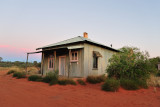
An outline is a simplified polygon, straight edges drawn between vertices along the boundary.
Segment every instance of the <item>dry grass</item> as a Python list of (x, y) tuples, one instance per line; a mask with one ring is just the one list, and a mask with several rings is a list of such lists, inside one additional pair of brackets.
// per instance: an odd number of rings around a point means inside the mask
[[(12, 67), (0, 67), (0, 71), (4, 71), (5, 70), (9, 71), (10, 70), (14, 70), (18, 72), (25, 72), (25, 68), (22, 68), (14, 66)], [(38, 74), (39, 70), (38, 68), (34, 67), (28, 67), (27, 70), (29, 75)]]
[(11, 69), (8, 67), (0, 67), (0, 71), (4, 71), (9, 70)]
[(39, 74), (39, 70), (41, 70), (36, 67), (28, 67), (27, 70), (29, 75), (32, 75)]
[(151, 75), (149, 80), (147, 81), (148, 85), (149, 86), (156, 87), (160, 87), (160, 77), (157, 77), (153, 75)]

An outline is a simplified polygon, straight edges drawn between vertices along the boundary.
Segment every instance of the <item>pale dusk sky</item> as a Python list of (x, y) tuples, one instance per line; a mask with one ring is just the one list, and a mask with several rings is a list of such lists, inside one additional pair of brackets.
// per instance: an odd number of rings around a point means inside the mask
[[(61, 41), (78, 36), (83, 36), (83, 32), (87, 32), (90, 39), (108, 46), (113, 45), (113, 48), (117, 49), (126, 46), (134, 46), (139, 48), (143, 51), (147, 50), (150, 54), (150, 57), (160, 56), (160, 0), (0, 0), (0, 57), (2, 57), (4, 61), (26, 61), (26, 52), (30, 52), (35, 51), (36, 48), (43, 46)], [(31, 55), (29, 62), (36, 60), (40, 62), (41, 58), (40, 54), (36, 55)]]

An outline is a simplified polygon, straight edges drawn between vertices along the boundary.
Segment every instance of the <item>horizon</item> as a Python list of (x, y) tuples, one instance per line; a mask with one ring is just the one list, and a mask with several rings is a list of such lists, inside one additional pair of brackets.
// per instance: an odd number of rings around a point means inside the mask
[[(2, 57), (4, 61), (19, 61), (26, 62), (27, 52), (32, 52), (36, 51), (36, 48), (58, 42), (78, 36), (82, 36), (84, 31), (88, 33), (88, 38), (92, 40), (103, 44), (107, 46), (113, 45), (113, 48), (117, 49), (121, 48), (125, 46), (131, 46), (135, 47), (140, 48), (141, 51), (148, 51), (151, 57), (160, 57), (160, 52), (159, 48), (160, 44), (159, 40), (160, 40), (160, 5), (159, 7), (160, 1), (158, 0), (152, 0), (154, 1), (146, 0), (136, 0), (132, 1), (122, 0), (121, 1), (117, 0), (113, 1), (105, 0), (98, 1), (94, 0), (92, 1), (86, 0), (76, 1), (72, 0), (66, 1), (62, 0), (60, 1), (56, 1), (30, 0), (26, 1), (16, 0), (13, 1), (9, 0), (5, 0), (0, 3), (0, 39), (0, 57)], [(36, 54), (34, 55), (29, 55), (29, 62), (37, 61), (40, 62), (41, 58), (41, 54)]]

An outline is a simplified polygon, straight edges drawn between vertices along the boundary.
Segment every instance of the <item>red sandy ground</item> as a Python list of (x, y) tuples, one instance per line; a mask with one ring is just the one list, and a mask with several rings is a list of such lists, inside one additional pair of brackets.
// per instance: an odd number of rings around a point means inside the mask
[(160, 88), (156, 88), (156, 92), (153, 88), (145, 89), (141, 89), (137, 91), (128, 91), (121, 89), (117, 92), (106, 92), (101, 90), (101, 84), (91, 85), (93, 84), (88, 84), (85, 86), (78, 85), (76, 86), (69, 85), (65, 86), (56, 85), (52, 86), (47, 85), (49, 84), (39, 82), (35, 82), (27, 81), (27, 79), (15, 79), (8, 75), (5, 75), (7, 71), (0, 71), (0, 107), (52, 107), (50, 106), (60, 107), (111, 107), (160, 107)]

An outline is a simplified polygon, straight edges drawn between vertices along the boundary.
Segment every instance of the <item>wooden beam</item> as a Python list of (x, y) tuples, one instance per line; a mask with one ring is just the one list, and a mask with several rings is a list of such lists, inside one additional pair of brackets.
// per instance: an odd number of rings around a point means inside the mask
[(31, 54), (42, 53), (42, 51), (39, 51), (35, 52), (28, 52), (28, 54)]
[(56, 51), (54, 51), (54, 70), (56, 71), (57, 70), (56, 57)]
[(42, 52), (41, 65), (41, 70), (42, 76), (44, 73), (43, 74), (43, 69), (44, 57), (44, 52)]
[[(43, 49), (43, 51), (46, 51), (59, 49), (67, 48), (67, 46), (62, 46), (64, 47), (59, 47), (51, 48)], [(40, 49), (35, 49), (38, 50)]]
[(71, 49), (69, 49), (69, 61), (68, 74), (68, 79), (70, 76), (71, 64), (71, 60), (70, 62), (71, 58)]
[(25, 72), (26, 70), (26, 73), (28, 73), (27, 70), (27, 67), (29, 54), (27, 53), (26, 65), (25, 68), (26, 68)]

